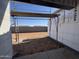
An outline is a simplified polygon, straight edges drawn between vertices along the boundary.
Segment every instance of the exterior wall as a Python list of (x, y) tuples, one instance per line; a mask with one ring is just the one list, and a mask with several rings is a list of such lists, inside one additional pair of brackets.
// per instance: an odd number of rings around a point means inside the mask
[[(74, 21), (74, 9), (71, 9), (71, 10), (65, 10), (65, 14), (64, 14), (64, 10), (61, 10), (58, 14), (60, 14), (60, 16), (59, 16), (59, 23), (58, 23), (58, 41), (76, 50), (76, 51), (79, 51), (79, 2), (77, 7), (77, 18), (76, 18), (76, 21)], [(51, 31), (47, 31), (51, 33), (51, 35), (49, 35), (51, 38), (56, 39), (56, 21), (55, 21), (56, 19), (53, 18), (52, 21)], [(50, 24), (49, 24), (49, 27), (50, 27)], [(64, 17), (65, 16), (65, 17)], [(65, 18), (65, 19), (64, 18)]]
[(48, 20), (48, 36), (52, 36), (50, 34), (50, 20)]
[[(52, 19), (50, 20), (49, 21), (49, 27), (48, 25), (49, 29), (48, 27), (49, 32), (48, 32), (50, 37), (54, 39), (56, 39), (56, 21), (55, 23), (56, 19)], [(53, 32), (53, 33), (52, 34), (52, 32)]]
[(11, 39), (10, 26), (10, 4), (9, 0), (1, 0), (0, 3), (0, 59), (11, 59), (12, 57), (12, 46)]

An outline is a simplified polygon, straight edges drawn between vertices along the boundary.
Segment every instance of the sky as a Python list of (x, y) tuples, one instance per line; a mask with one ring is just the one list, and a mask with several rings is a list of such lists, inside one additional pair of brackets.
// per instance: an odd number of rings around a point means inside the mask
[[(53, 8), (42, 6), (31, 4), (18, 2), (11, 2), (11, 11), (25, 12), (29, 12), (38, 13), (43, 13), (48, 14), (52, 13), (57, 10), (59, 9)], [(12, 23), (14, 22), (12, 21), (16, 18), (17, 22), (18, 20), (18, 25), (21, 26), (47, 26), (48, 24), (48, 18), (44, 18), (32, 17), (15, 17), (15, 18), (11, 18)]]

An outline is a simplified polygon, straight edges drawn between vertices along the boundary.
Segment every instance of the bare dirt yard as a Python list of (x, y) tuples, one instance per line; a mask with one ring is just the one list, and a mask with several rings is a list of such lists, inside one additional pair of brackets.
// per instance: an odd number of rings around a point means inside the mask
[[(16, 42), (14, 42), (13, 46), (14, 52), (15, 55), (15, 51), (16, 53), (15, 57), (27, 55), (41, 52), (46, 51), (53, 49), (56, 49), (57, 47), (57, 42), (53, 41), (50, 37), (49, 38), (47, 32), (34, 32), (30, 33), (20, 33), (19, 36), (20, 39), (18, 40), (20, 40), (24, 43), (15, 44)], [(16, 41), (14, 39), (15, 35), (14, 37), (14, 34), (12, 34), (13, 38), (13, 41)]]
[[(48, 33), (46, 32), (31, 32), (27, 33), (19, 33), (19, 42), (21, 42), (25, 40), (27, 40), (30, 39), (28, 40), (32, 39), (36, 39), (46, 37), (48, 36)], [(16, 34), (14, 32), (12, 35), (12, 43), (15, 44), (17, 43), (15, 37), (16, 39)]]

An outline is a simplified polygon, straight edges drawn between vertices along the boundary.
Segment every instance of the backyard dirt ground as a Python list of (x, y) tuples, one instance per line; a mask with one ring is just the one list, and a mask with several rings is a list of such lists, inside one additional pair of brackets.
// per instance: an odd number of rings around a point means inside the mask
[(16, 56), (22, 56), (32, 54), (41, 52), (46, 51), (53, 49), (56, 49), (57, 47), (57, 42), (56, 42), (49, 37), (48, 36), (47, 32), (33, 32), (31, 33), (20, 33), (19, 36), (20, 39), (18, 40), (20, 40), (24, 43), (14, 44), (16, 43), (14, 38), (15, 38), (14, 34), (12, 34), (13, 38), (12, 40), (14, 41), (13, 44), (14, 55), (16, 53), (17, 53)]
[[(24, 40), (29, 40), (27, 39), (31, 40), (29, 39), (34, 39), (46, 37), (48, 36), (48, 33), (46, 32), (31, 32), (27, 33), (19, 33), (19, 40), (20, 42)], [(16, 44), (16, 40), (15, 37), (16, 39), (16, 34), (14, 32), (12, 35), (12, 43), (15, 44)]]

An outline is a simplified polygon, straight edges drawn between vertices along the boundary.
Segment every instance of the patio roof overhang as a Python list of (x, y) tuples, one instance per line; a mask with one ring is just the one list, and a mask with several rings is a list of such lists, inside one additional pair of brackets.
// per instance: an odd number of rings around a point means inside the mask
[(78, 1), (76, 0), (15, 0), (13, 1), (18, 1), (28, 3), (39, 5), (52, 7), (63, 9), (71, 9), (75, 7), (75, 1)]

